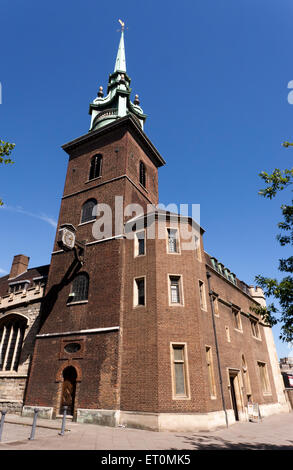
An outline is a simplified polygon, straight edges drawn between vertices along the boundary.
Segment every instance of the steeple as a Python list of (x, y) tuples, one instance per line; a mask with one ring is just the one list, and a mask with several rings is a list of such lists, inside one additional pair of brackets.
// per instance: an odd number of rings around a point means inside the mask
[(131, 90), (130, 85), (131, 79), (127, 74), (126, 65), (124, 38), (124, 24), (120, 19), (121, 29), (121, 35), (115, 63), (114, 71), (109, 77), (107, 90), (107, 94), (104, 98), (103, 88), (99, 87), (98, 95), (90, 105), (89, 112), (91, 115), (91, 123), (89, 131), (96, 130), (120, 118), (130, 114), (136, 118), (142, 129), (146, 116), (139, 104), (138, 95), (135, 95), (135, 99), (132, 103), (130, 99)]
[(125, 54), (124, 35), (124, 23), (119, 20), (121, 24), (122, 27), (121, 32), (121, 36), (117, 54), (115, 65), (114, 72), (118, 72), (118, 71), (126, 73), (126, 61)]

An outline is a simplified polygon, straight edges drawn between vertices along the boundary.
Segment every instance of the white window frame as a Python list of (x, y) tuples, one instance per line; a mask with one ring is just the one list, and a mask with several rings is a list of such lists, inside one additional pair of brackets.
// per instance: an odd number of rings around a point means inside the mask
[[(261, 388), (263, 395), (269, 396), (267, 395), (272, 395), (271, 386), (269, 378), (267, 363), (265, 361), (257, 360), (257, 363), (260, 381), (261, 385)], [(263, 367), (264, 375), (264, 380), (266, 383), (264, 384), (262, 379), (261, 372), (261, 367)]]
[[(133, 304), (134, 308), (145, 308), (146, 306), (146, 276), (139, 276), (134, 278), (133, 287)], [(144, 304), (140, 304), (138, 303), (139, 299), (139, 291), (137, 281), (139, 281), (142, 280), (144, 281)]]
[[(205, 345), (205, 353), (206, 363), (208, 371), (209, 382), (210, 396), (211, 399), (216, 399), (217, 397), (216, 386), (214, 368), (212, 347), (209, 345)], [(206, 357), (209, 356), (209, 359)]]
[[(206, 311), (207, 311), (207, 301), (205, 285), (204, 280), (203, 282), (200, 278), (198, 281), (199, 297), (200, 306), (201, 310)], [(202, 286), (202, 290), (201, 288)]]
[[(172, 393), (172, 400), (190, 400), (191, 396), (190, 395), (190, 391), (189, 370), (188, 363), (187, 342), (170, 342), (170, 355), (171, 371)], [(176, 349), (176, 346), (181, 349), (183, 349), (183, 359), (184, 383), (185, 393), (184, 395), (176, 394), (176, 387), (175, 366), (174, 349)]]
[[(184, 302), (183, 285), (183, 278), (182, 274), (168, 274), (168, 286), (169, 302), (169, 306), (176, 307), (180, 307), (184, 306)], [(171, 278), (178, 278), (179, 299), (179, 302), (172, 302), (172, 296), (171, 287), (172, 283)]]
[[(144, 229), (140, 230), (139, 230), (134, 233), (134, 257), (141, 257), (146, 255), (146, 230)], [(144, 252), (143, 254), (139, 254), (139, 241), (138, 234), (142, 233), (143, 232), (144, 234)]]
[[(173, 255), (180, 255), (181, 253), (180, 240), (179, 233), (179, 229), (180, 228), (171, 226), (166, 228), (167, 238), (166, 240), (167, 244), (167, 253)], [(169, 238), (169, 231), (171, 230), (175, 230), (176, 232), (176, 251), (170, 251)]]
[[(241, 315), (241, 310), (236, 308), (232, 308), (232, 312), (234, 325), (234, 329), (239, 332), (243, 333), (243, 329)], [(239, 320), (239, 329), (236, 325), (236, 315)]]

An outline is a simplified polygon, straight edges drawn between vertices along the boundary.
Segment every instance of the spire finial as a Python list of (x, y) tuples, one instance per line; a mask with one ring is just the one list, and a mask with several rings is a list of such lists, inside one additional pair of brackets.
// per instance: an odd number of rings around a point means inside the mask
[(125, 22), (124, 22), (120, 19), (118, 20), (121, 25), (121, 31), (124, 31), (125, 26)]
[(121, 36), (116, 59), (115, 65), (114, 72), (118, 71), (127, 73), (126, 72), (126, 65), (125, 52), (124, 39), (124, 35), (125, 23), (120, 19), (118, 20), (121, 25)]

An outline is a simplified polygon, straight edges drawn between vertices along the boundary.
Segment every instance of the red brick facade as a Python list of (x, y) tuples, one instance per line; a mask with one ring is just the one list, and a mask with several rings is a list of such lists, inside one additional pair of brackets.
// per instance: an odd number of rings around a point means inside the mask
[[(86, 244), (83, 266), (79, 265), (73, 251), (63, 251), (55, 241), (42, 311), (42, 325), (36, 343), (25, 403), (27, 407), (36, 405), (53, 409), (53, 415), (59, 414), (64, 370), (72, 365), (76, 372), (76, 387), (74, 401), (74, 415), (79, 418), (81, 412), (111, 410), (123, 414), (122, 422), (127, 422), (127, 412), (138, 415), (129, 425), (148, 427), (138, 414), (152, 415), (193, 415), (193, 429), (197, 428), (197, 416), (223, 410), (223, 398), (221, 392), (210, 298), (208, 290), (207, 269), (211, 274), (211, 291), (217, 296), (218, 310), (215, 316), (225, 407), (233, 412), (229, 374), (237, 378), (237, 405), (240, 418), (245, 415), (247, 396), (243, 374), (248, 372), (251, 389), (249, 394), (252, 400), (264, 405), (278, 403), (263, 323), (259, 322), (260, 339), (253, 337), (250, 322), (250, 306), (256, 304), (250, 294), (244, 292), (239, 281), (231, 282), (213, 268), (209, 256), (204, 252), (202, 236), (199, 256), (195, 250), (182, 250), (178, 253), (167, 253), (167, 230), (165, 239), (146, 239), (144, 256), (134, 256), (134, 241), (126, 238), (124, 231), (115, 234), (113, 230), (109, 239), (97, 242), (92, 233), (93, 221), (81, 224), (82, 205), (91, 198), (112, 208), (115, 222), (115, 196), (122, 196), (124, 209), (130, 203), (140, 203), (146, 211), (147, 204), (158, 204), (158, 167), (163, 165), (164, 161), (133, 119), (127, 117), (63, 146), (70, 156), (58, 224), (72, 224), (76, 229), (76, 239)], [(175, 369), (172, 344), (184, 346), (185, 395), (175, 396)], [(88, 301), (67, 304), (73, 280), (78, 272), (86, 272), (89, 277)], [(98, 153), (103, 156), (101, 176), (89, 182), (90, 158)], [(136, 278), (145, 279), (145, 305), (134, 306), (134, 287)], [(170, 276), (180, 279), (181, 305), (175, 305), (170, 302)], [(206, 351), (207, 346), (211, 353), (215, 392), (211, 397)], [(258, 367), (258, 361), (266, 365), (270, 389), (264, 392)], [(146, 188), (139, 183), (139, 165), (142, 160), (146, 168)], [(241, 330), (235, 328), (233, 307), (240, 309)], [(64, 348), (68, 342), (79, 344), (79, 351), (67, 354)], [(200, 306), (200, 279), (205, 293), (205, 309)], [(167, 217), (167, 227), (173, 227), (172, 217)], [(153, 223), (157, 225), (162, 223), (156, 219)], [(230, 341), (226, 338), (229, 327)], [(247, 367), (243, 367), (243, 355)]]

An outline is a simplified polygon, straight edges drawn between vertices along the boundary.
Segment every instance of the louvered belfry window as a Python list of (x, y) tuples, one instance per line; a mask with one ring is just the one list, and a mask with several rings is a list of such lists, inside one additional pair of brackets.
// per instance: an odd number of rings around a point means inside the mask
[(19, 363), (20, 356), (26, 324), (26, 320), (25, 319), (13, 317), (14, 318), (9, 318), (5, 321), (1, 323), (0, 330), (0, 370), (13, 371), (17, 371)]
[(88, 295), (89, 279), (87, 274), (85, 273), (81, 273), (77, 275), (72, 284), (72, 289), (69, 297), (69, 302), (76, 302), (81, 301), (88, 300)]
[(81, 223), (84, 223), (96, 219), (96, 211), (97, 201), (94, 199), (90, 199), (84, 203), (82, 207), (82, 210)]
[(91, 160), (90, 168), (89, 179), (90, 180), (97, 178), (100, 176), (101, 176), (102, 156), (101, 154), (96, 154), (98, 155), (93, 156)]
[(144, 187), (146, 187), (146, 169), (144, 164), (141, 160), (139, 167), (139, 178), (140, 184)]

